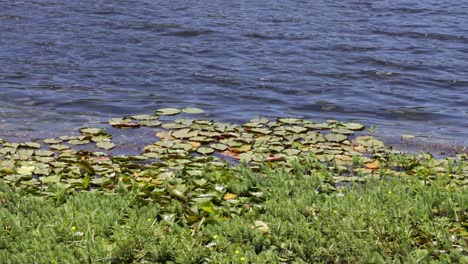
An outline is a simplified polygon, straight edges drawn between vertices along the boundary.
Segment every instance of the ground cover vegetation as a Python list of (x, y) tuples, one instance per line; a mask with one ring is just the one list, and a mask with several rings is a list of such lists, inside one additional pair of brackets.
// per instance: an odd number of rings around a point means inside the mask
[(364, 125), (331, 120), (321, 123), (295, 118), (255, 118), (242, 125), (218, 123), (209, 120), (184, 118), (190, 115), (201, 115), (204, 111), (194, 108), (162, 108), (153, 115), (140, 115), (113, 119), (108, 123), (115, 128), (133, 129), (145, 126), (154, 129), (154, 142), (142, 148), (141, 155), (113, 155), (112, 150), (117, 146), (104, 128), (82, 128), (79, 136), (63, 136), (35, 142), (8, 142), (0, 139), (0, 259), (2, 263), (181, 263), (426, 263), (462, 263), (467, 261), (468, 196), (467, 185), (468, 165), (466, 153), (438, 159), (427, 153), (407, 154), (393, 150), (364, 130)]

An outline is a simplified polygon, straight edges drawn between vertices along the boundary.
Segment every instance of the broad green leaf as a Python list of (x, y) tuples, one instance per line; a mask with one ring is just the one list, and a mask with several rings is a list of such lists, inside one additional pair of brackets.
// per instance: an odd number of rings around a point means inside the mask
[(172, 137), (185, 139), (188, 138), (194, 137), (198, 135), (198, 132), (194, 130), (187, 128), (183, 128), (185, 129), (180, 129), (173, 132), (171, 133)]
[(43, 176), (39, 178), (40, 181), (44, 183), (59, 183), (61, 179), (61, 176), (59, 175), (52, 175), (50, 176)]
[(42, 140), (45, 142), (43, 143), (50, 144), (57, 144), (62, 142), (62, 140), (61, 139), (53, 138), (48, 138), (50, 139), (46, 139)]
[(17, 173), (23, 175), (32, 175), (33, 172), (35, 168), (35, 166), (22, 166), (17, 169)]
[(341, 124), (344, 125), (347, 129), (357, 131), (361, 131), (365, 129), (365, 126), (357, 123), (345, 123)]
[(181, 111), (180, 109), (172, 108), (163, 108), (156, 110), (156, 112), (155, 112), (157, 115), (166, 116), (176, 115), (180, 113), (181, 113)]
[(97, 142), (96, 145), (99, 149), (100, 148), (108, 150), (115, 148), (116, 145), (115, 144), (111, 142), (101, 141), (102, 142)]
[(223, 151), (227, 149), (228, 147), (224, 144), (218, 143), (214, 143), (216, 144), (211, 144), (210, 147), (214, 149), (219, 151)]
[(185, 108), (181, 110), (183, 111), (181, 112), (192, 114), (198, 114), (203, 113), (205, 112), (201, 109), (197, 108)]
[(21, 143), (20, 146), (23, 147), (38, 149), (42, 146), (38, 143), (34, 142), (24, 142), (26, 143)]
[(70, 147), (67, 146), (62, 144), (53, 144), (55, 145), (50, 145), (50, 149), (56, 150), (60, 151), (69, 149)]
[(330, 142), (342, 142), (347, 139), (347, 136), (341, 134), (337, 134), (332, 133), (324, 135), (325, 139)]
[(201, 147), (197, 149), (197, 152), (204, 155), (210, 154), (214, 152), (214, 149), (207, 147)]
[(79, 131), (84, 134), (88, 134), (92, 135), (99, 134), (103, 132), (103, 129), (97, 128), (84, 128)]

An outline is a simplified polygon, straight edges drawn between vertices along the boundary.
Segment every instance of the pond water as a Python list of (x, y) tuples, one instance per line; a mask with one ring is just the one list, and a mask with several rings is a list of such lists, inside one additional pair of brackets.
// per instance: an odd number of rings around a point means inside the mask
[(339, 119), (377, 126), (377, 134), (391, 143), (398, 143), (402, 134), (413, 134), (424, 144), (468, 146), (468, 2), (442, 0), (406, 1), (290, 1), (149, 1), (54, 0), (44, 1), (0, 1), (0, 138), (37, 138), (76, 132), (80, 127), (102, 125), (110, 118), (133, 114), (148, 114), (161, 107), (199, 107), (206, 111), (205, 118), (221, 121), (243, 122), (253, 117), (295, 116), (314, 120)]

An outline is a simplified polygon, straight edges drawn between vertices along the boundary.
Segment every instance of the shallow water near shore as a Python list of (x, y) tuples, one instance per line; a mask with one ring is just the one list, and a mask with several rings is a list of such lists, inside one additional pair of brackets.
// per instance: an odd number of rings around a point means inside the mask
[[(24, 139), (44, 138), (73, 133), (86, 126), (105, 126), (109, 118), (135, 114), (149, 114), (161, 107), (198, 107), (207, 111), (203, 118), (226, 122), (244, 123), (252, 117), (265, 116), (271, 118), (286, 116), (301, 117), (319, 122), (330, 118), (377, 126), (376, 135), (391, 144), (417, 149), (449, 149), (468, 145), (468, 63), (466, 59), (468, 42), (466, 4), (447, 1), (399, 1), (373, 3), (320, 1), (311, 3), (299, 1), (276, 1), (267, 4), (259, 1), (224, 3), (217, 1), (190, 3), (174, 1), (163, 3), (134, 1), (106, 3), (99, 1), (44, 1), (33, 3), (26, 1), (3, 2), (0, 14), (0, 137)], [(416, 135), (412, 140), (401, 141), (401, 135)]]

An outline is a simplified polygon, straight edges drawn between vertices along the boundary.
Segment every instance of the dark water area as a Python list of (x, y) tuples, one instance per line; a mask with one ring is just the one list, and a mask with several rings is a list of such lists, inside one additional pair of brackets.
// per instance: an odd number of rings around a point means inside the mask
[(468, 146), (468, 1), (323, 1), (88, 1), (8, 1), (0, 0), (0, 138), (36, 138), (75, 133), (80, 127), (104, 125), (109, 118), (133, 114), (148, 114), (161, 107), (200, 107), (208, 113), (203, 118), (240, 123), (259, 116), (273, 117), (286, 116), (302, 117), (314, 120), (339, 119), (377, 126), (377, 134), (390, 143), (398, 143), (402, 134), (413, 134), (422, 145)]

